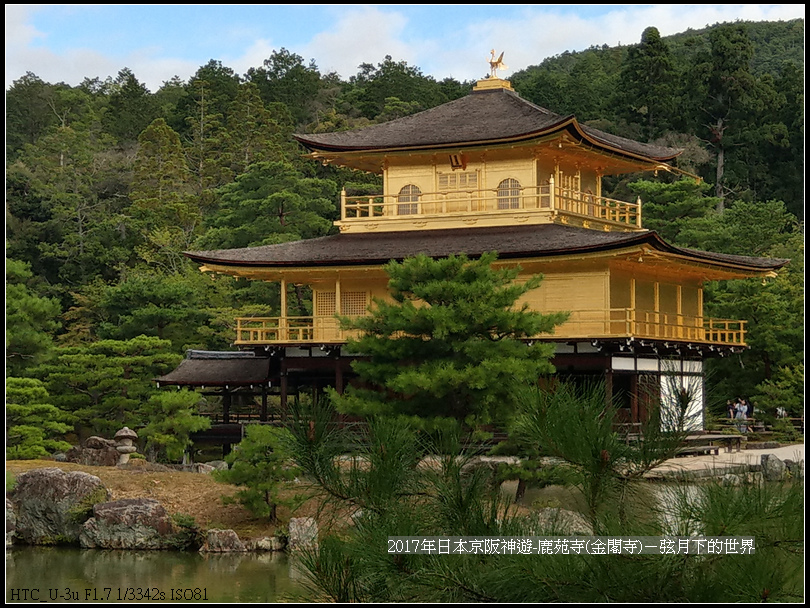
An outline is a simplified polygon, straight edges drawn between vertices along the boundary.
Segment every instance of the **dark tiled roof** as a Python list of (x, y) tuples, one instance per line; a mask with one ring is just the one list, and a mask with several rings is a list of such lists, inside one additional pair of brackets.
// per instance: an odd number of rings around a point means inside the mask
[(505, 89), (474, 92), (464, 97), (416, 114), (388, 122), (351, 131), (309, 135), (299, 134), (294, 137), (309, 149), (321, 151), (339, 151), (424, 148), (482, 144), (494, 141), (527, 139), (566, 128), (577, 139), (589, 140), (594, 144), (659, 161), (672, 159), (679, 154), (680, 150), (647, 144), (612, 135), (577, 123), (573, 116), (562, 116), (527, 101), (514, 92)]
[(196, 262), (236, 266), (259, 266), (271, 268), (382, 264), (392, 259), (399, 260), (421, 253), (434, 257), (443, 257), (453, 254), (465, 253), (472, 258), (489, 251), (497, 251), (501, 259), (552, 256), (608, 250), (646, 243), (658, 250), (681, 254), (696, 260), (747, 267), (753, 270), (777, 269), (785, 264), (784, 260), (728, 255), (675, 247), (665, 242), (653, 231), (631, 232), (608, 232), (551, 224), (535, 226), (520, 226), (388, 232), (349, 233), (272, 245), (238, 249), (186, 252), (187, 256)]
[(254, 357), (252, 353), (240, 352), (218, 352), (214, 353), (206, 352), (199, 356), (197, 351), (190, 351), (187, 358), (182, 361), (178, 367), (171, 372), (156, 379), (159, 384), (166, 385), (191, 386), (223, 386), (227, 385), (232, 387), (258, 385), (269, 382), (269, 359)]

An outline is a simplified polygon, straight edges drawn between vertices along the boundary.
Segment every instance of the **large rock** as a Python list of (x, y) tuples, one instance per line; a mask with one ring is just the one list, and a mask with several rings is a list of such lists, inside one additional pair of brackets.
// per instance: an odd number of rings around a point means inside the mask
[(761, 461), (763, 477), (767, 481), (777, 481), (782, 479), (785, 477), (786, 467), (783, 461), (773, 454), (766, 454), (761, 456)]
[(318, 537), (318, 526), (316, 520), (311, 517), (303, 517), (301, 518), (291, 518), (289, 524), (289, 529), (288, 548), (292, 551), (317, 547)]
[(91, 436), (80, 446), (75, 446), (68, 451), (65, 456), (67, 461), (84, 465), (99, 466), (117, 466), (119, 459), (119, 453), (116, 449), (116, 442), (95, 436)]
[(16, 509), (17, 519), (16, 538), (27, 544), (48, 544), (77, 543), (82, 525), (91, 516), (94, 504), (108, 501), (111, 496), (98, 477), (82, 472), (64, 472), (57, 468), (44, 468), (30, 471), (19, 475), (10, 498)]
[(263, 537), (255, 539), (251, 539), (244, 542), (247, 551), (274, 552), (283, 551), (285, 547), (284, 541), (279, 536), (274, 536), (270, 537)]
[(783, 462), (785, 465), (792, 478), (797, 479), (804, 479), (804, 460), (795, 461), (791, 459), (785, 459)]
[(96, 504), (93, 509), (93, 517), (85, 522), (80, 533), (79, 540), (82, 547), (87, 548), (120, 549), (163, 549), (168, 547), (168, 541), (173, 533), (172, 520), (164, 508), (157, 500), (142, 498), (134, 498)]
[(200, 552), (212, 552), (216, 553), (233, 552), (243, 552), (248, 550), (233, 530), (228, 530), (212, 529), (207, 531), (205, 544), (200, 548)]

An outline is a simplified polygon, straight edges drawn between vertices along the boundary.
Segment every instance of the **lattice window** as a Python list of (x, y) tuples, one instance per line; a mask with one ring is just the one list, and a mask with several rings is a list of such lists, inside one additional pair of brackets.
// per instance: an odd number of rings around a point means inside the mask
[(315, 312), (315, 316), (326, 317), (332, 317), (336, 311), (336, 296), (335, 292), (320, 291), (316, 292)]
[(360, 316), (366, 314), (368, 303), (368, 296), (367, 292), (359, 291), (357, 292), (347, 291), (345, 292), (341, 292), (341, 314), (348, 316)]
[(478, 188), (478, 174), (476, 170), (468, 172), (450, 173), (452, 174), (442, 173), (438, 174), (438, 190), (443, 192), (461, 190), (473, 190)]
[(497, 191), (497, 197), (498, 209), (515, 209), (520, 208), (520, 202), (521, 186), (518, 180), (512, 178), (508, 178), (500, 182)]
[(410, 184), (403, 187), (400, 191), (397, 200), (398, 203), (397, 210), (398, 215), (413, 215), (418, 214), (418, 202), (421, 195), (421, 190), (415, 185)]

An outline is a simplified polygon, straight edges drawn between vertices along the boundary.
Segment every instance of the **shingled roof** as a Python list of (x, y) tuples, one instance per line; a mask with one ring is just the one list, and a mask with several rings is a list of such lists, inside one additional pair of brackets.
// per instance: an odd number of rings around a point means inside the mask
[(322, 134), (298, 134), (293, 136), (310, 150), (322, 152), (339, 152), (373, 150), (385, 151), (483, 145), (495, 142), (514, 142), (531, 139), (565, 130), (574, 138), (608, 150), (656, 161), (670, 160), (679, 154), (680, 150), (647, 144), (616, 136), (579, 124), (574, 116), (562, 116), (523, 99), (516, 93), (507, 89), (475, 91), (464, 97), (422, 112), (388, 122), (355, 130)]
[(188, 351), (187, 356), (174, 370), (165, 375), (155, 379), (159, 385), (229, 387), (254, 386), (265, 384), (269, 381), (269, 359), (265, 358), (255, 357), (252, 352), (200, 351)]
[(488, 251), (497, 251), (501, 259), (544, 257), (611, 250), (637, 245), (646, 244), (658, 250), (682, 255), (695, 260), (759, 271), (775, 270), (786, 264), (787, 260), (730, 255), (677, 247), (666, 243), (655, 231), (625, 232), (606, 232), (555, 224), (523, 226), (382, 232), (348, 233), (271, 245), (238, 249), (186, 252), (186, 256), (197, 262), (229, 266), (244, 266), (274, 268), (367, 265), (383, 264), (391, 260), (399, 260), (422, 253), (435, 258), (462, 253), (474, 258)]

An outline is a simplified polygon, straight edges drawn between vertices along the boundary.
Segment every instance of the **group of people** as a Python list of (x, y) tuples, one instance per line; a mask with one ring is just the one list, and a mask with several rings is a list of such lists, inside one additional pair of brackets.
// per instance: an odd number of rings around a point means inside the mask
[(727, 406), (729, 418), (739, 421), (736, 424), (739, 431), (744, 434), (751, 431), (748, 422), (749, 414), (753, 415), (753, 408), (746, 398), (738, 397), (735, 401), (727, 400)]

